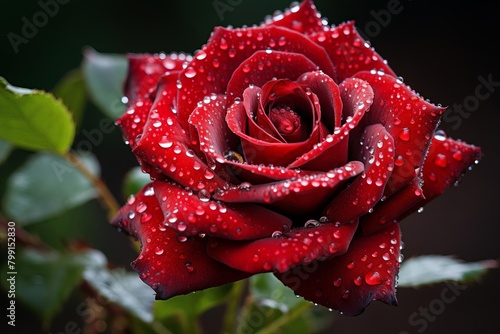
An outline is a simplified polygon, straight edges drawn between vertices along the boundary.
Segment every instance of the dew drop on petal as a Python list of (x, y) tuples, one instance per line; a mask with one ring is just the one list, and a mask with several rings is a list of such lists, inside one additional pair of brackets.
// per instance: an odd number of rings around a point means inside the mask
[(377, 285), (381, 283), (382, 281), (382, 279), (380, 273), (376, 271), (371, 271), (373, 272), (368, 272), (365, 276), (365, 282), (369, 285)]

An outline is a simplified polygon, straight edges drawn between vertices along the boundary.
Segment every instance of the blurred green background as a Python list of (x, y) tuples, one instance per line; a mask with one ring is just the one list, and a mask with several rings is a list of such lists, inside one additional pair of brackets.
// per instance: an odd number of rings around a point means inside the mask
[[(500, 181), (498, 174), (500, 142), (495, 136), (500, 119), (500, 73), (498, 63), (499, 55), (494, 46), (498, 41), (500, 15), (494, 8), (494, 3), (483, 0), (471, 1), (456, 1), (316, 0), (316, 6), (332, 25), (354, 19), (358, 28), (405, 82), (431, 102), (451, 107), (472, 101), (481, 82), (478, 78), (492, 77), (491, 96), (470, 107), (471, 111), (459, 127), (455, 122), (442, 122), (441, 127), (449, 136), (482, 146), (484, 158), (464, 179), (458, 187), (451, 189), (426, 207), (423, 213), (410, 216), (402, 224), (405, 258), (421, 254), (451, 254), (468, 261), (500, 257), (498, 213)], [(21, 35), (25, 17), (30, 22), (42, 6), (36, 1), (14, 0), (0, 0), (0, 74), (13, 85), (50, 91), (66, 73), (81, 66), (83, 48), (89, 46), (102, 53), (151, 52), (193, 52), (206, 42), (214, 26), (239, 26), (260, 23), (266, 15), (289, 7), (290, 1), (238, 0), (219, 0), (232, 8), (218, 14), (213, 1), (161, 1), (157, 0), (131, 1), (64, 0), (59, 6), (58, 12), (15, 52), (7, 36), (11, 32)], [(126, 238), (108, 225), (105, 215), (95, 200), (58, 217), (29, 228), (55, 247), (60, 247), (68, 240), (80, 239), (103, 251), (114, 264), (127, 267), (136, 256)], [(500, 274), (498, 270), (488, 273), (482, 281), (472, 284), (428, 322), (424, 333), (476, 333), (496, 332), (500, 327), (497, 321)], [(380, 303), (373, 303), (364, 314), (355, 318), (337, 318), (332, 333), (413, 333), (422, 328), (408, 321), (412, 314), (440, 299), (443, 285), (428, 288), (398, 290), (399, 307), (390, 308)], [(123, 142), (121, 132), (117, 129), (104, 136), (103, 143), (92, 148), (101, 164), (103, 178), (120, 201), (124, 200), (121, 186), (125, 173), (137, 164), (128, 147)], [(28, 152), (16, 149), (0, 167), (0, 195), (4, 191), (6, 177), (27, 158)], [(54, 334), (63, 331), (65, 322), (79, 320), (75, 310), (82, 296), (75, 295), (50, 329)], [(84, 139), (81, 131), (95, 129), (105, 116), (90, 102), (74, 143)], [(39, 325), (31, 311), (18, 307), (18, 333), (38, 333)], [(398, 3), (399, 12), (386, 16), (382, 13)]]

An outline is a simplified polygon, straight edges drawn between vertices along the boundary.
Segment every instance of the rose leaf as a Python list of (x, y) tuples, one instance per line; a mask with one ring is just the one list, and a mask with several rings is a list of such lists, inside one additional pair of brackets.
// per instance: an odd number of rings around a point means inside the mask
[(87, 94), (84, 80), (82, 72), (80, 69), (76, 69), (67, 73), (57, 84), (52, 91), (56, 97), (61, 99), (73, 116), (74, 121), (78, 125), (82, 119), (86, 102)]
[(6, 160), (12, 149), (12, 145), (8, 142), (2, 139), (0, 139), (0, 164), (4, 161)]
[[(6, 190), (2, 204), (7, 215), (25, 225), (58, 215), (66, 210), (77, 206), (97, 196), (96, 191), (88, 179), (83, 176), (78, 170), (63, 158), (54, 154), (41, 152), (32, 156), (7, 179)], [(94, 175), (98, 175), (100, 167), (95, 157), (90, 154), (85, 154), (80, 157), (84, 164)]]
[(126, 77), (128, 65), (125, 55), (115, 54), (105, 54), (99, 53), (91, 48), (85, 48), (82, 66), (85, 81), (91, 99), (106, 115), (115, 120), (125, 112), (126, 106), (122, 103), (123, 91), (123, 85)]
[(128, 272), (121, 268), (110, 270), (103, 266), (90, 265), (86, 267), (83, 276), (87, 283), (101, 295), (111, 302), (118, 305), (125, 310), (145, 322), (152, 322), (153, 318), (152, 308), (154, 301), (154, 291), (142, 281), (135, 272)]
[(36, 151), (43, 150), (47, 150), (61, 154), (66, 153), (73, 141), (75, 133), (75, 126), (71, 116), (64, 104), (50, 93), (11, 86), (5, 79), (0, 77), (0, 137), (21, 148)]
[(141, 167), (135, 167), (129, 170), (125, 176), (123, 187), (123, 194), (125, 198), (133, 194), (137, 193), (147, 184), (151, 182), (151, 178), (150, 178), (149, 174), (143, 172)]
[(465, 262), (450, 256), (432, 255), (425, 255), (423, 256), (413, 257), (403, 261), (399, 272), (398, 287), (414, 287), (433, 284), (447, 281), (464, 282), (469, 282), (479, 278), (483, 275), (490, 269), (497, 268), (500, 262), (493, 260), (488, 260), (473, 262)]
[[(12, 282), (15, 283), (15, 293), (18, 300), (38, 314), (42, 321), (46, 324), (50, 323), (51, 319), (60, 311), (65, 302), (72, 292), (82, 280), (83, 266), (85, 262), (95, 262), (93, 254), (85, 252), (83, 253), (60, 253), (53, 251), (38, 251), (31, 249), (25, 249), (16, 253), (15, 268), (22, 268), (22, 272), (16, 274), (8, 274), (13, 271), (5, 265), (2, 269), (2, 273), (6, 273), (6, 279), (2, 279), (2, 284), (6, 290), (9, 290)], [(8, 280), (13, 277), (12, 281)]]

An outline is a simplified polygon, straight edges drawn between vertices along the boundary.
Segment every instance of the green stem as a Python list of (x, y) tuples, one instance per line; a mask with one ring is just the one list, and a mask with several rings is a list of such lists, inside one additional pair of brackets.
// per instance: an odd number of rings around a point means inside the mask
[(236, 316), (237, 312), (239, 308), (242, 295), (245, 290), (246, 284), (246, 280), (239, 280), (241, 281), (234, 282), (230, 293), (227, 307), (225, 313), (222, 331), (221, 334), (228, 334), (234, 332), (234, 328)]
[(292, 309), (289, 313), (285, 314), (256, 333), (254, 334), (273, 334), (278, 332), (279, 328), (291, 321), (302, 314), (304, 312), (311, 308), (313, 304), (308, 302), (304, 302), (294, 309)]
[(120, 207), (117, 201), (105, 184), (100, 178), (96, 176), (86, 167), (78, 156), (69, 150), (64, 157), (73, 165), (90, 181), (97, 191), (104, 205), (108, 211), (108, 215), (110, 218), (118, 211)]

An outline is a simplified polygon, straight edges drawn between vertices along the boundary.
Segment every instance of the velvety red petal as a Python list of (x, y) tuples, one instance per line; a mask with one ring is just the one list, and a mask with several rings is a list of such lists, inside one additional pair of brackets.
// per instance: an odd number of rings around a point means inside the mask
[(153, 105), (142, 136), (133, 151), (143, 163), (143, 169), (157, 179), (167, 177), (184, 186), (197, 191), (205, 190), (211, 192), (228, 184), (198, 157), (192, 148), (190, 140), (185, 130), (180, 126), (177, 116), (173, 108), (174, 99), (176, 95), (175, 77), (165, 76), (159, 86), (157, 97)]
[(417, 176), (417, 170), (421, 168), (437, 125), (445, 108), (436, 106), (426, 101), (420, 96), (394, 77), (373, 71), (358, 73), (356, 77), (365, 80), (372, 86), (375, 96), (370, 112), (366, 114), (364, 121), (366, 125), (380, 123), (384, 125), (389, 133), (395, 140), (395, 167), (384, 194), (388, 196), (407, 184)]
[(324, 30), (325, 25), (312, 0), (305, 0), (298, 4), (284, 11), (284, 13), (275, 15), (264, 22), (268, 25), (273, 25), (285, 27), (304, 34), (309, 34)]
[(374, 233), (384, 228), (391, 223), (401, 221), (403, 215), (407, 213), (410, 209), (414, 212), (413, 208), (425, 198), (422, 190), (420, 178), (415, 178), (408, 184), (386, 199), (378, 203), (371, 214), (365, 215), (360, 218), (360, 225), (362, 232), (366, 235)]
[(298, 83), (306, 85), (318, 98), (321, 106), (321, 121), (332, 133), (335, 128), (341, 126), (342, 112), (343, 106), (338, 85), (327, 75), (320, 71), (315, 71), (302, 74), (297, 80)]
[(342, 82), (339, 86), (341, 98), (343, 102), (344, 123), (340, 128), (336, 128), (332, 134), (327, 136), (324, 141), (317, 145), (310, 151), (300, 157), (288, 166), (288, 168), (299, 168), (307, 170), (324, 170), (343, 165), (348, 160), (348, 151), (349, 135), (351, 131), (356, 128), (361, 120), (372, 104), (374, 96), (372, 88), (365, 81), (355, 78), (349, 78)]
[(360, 36), (355, 27), (353, 22), (347, 22), (325, 31), (318, 32), (310, 36), (311, 40), (324, 47), (333, 61), (336, 67), (338, 83), (361, 71), (380, 70), (395, 77), (396, 75), (378, 53)]
[(124, 85), (124, 93), (128, 100), (128, 107), (126, 113), (121, 116), (117, 121), (126, 139), (133, 148), (136, 143), (135, 138), (142, 134), (154, 97), (156, 93), (157, 85), (161, 77), (168, 72), (172, 75), (182, 69), (182, 64), (191, 59), (190, 56), (174, 54), (167, 55), (163, 54), (127, 54), (128, 64), (128, 69), (126, 81)]
[(399, 220), (414, 212), (433, 199), (443, 194), (446, 189), (458, 182), (469, 169), (480, 160), (482, 154), (480, 148), (474, 145), (468, 144), (462, 141), (446, 138), (443, 132), (439, 132), (434, 136), (422, 170), (423, 176), (423, 184), (422, 188), (425, 198), (421, 198), (414, 206), (398, 217)]
[(351, 178), (359, 174), (363, 171), (363, 163), (356, 161), (349, 163), (342, 167), (334, 169), (328, 172), (304, 175), (294, 179), (258, 185), (252, 185), (247, 182), (245, 182), (236, 187), (230, 188), (214, 195), (214, 198), (227, 202), (236, 203), (255, 203), (272, 204), (272, 207), (289, 213), (304, 214), (315, 211), (322, 208), (333, 194)]
[(294, 266), (307, 264), (316, 259), (325, 259), (345, 253), (357, 228), (358, 222), (338, 226), (328, 223), (319, 226), (300, 228), (287, 232), (277, 231), (274, 236), (249, 242), (240, 242), (211, 238), (208, 245), (208, 254), (215, 259), (233, 268), (253, 274), (272, 271), (285, 272)]
[(359, 176), (345, 189), (331, 201), (325, 214), (333, 221), (344, 223), (351, 221), (369, 212), (379, 201), (382, 197), (387, 183), (394, 167), (394, 140), (387, 132), (383, 126), (379, 124), (375, 124), (366, 128), (356, 151), (359, 152), (354, 159), (364, 162), (365, 166), (363, 174)]
[(305, 56), (301, 54), (268, 50), (260, 50), (251, 55), (248, 59), (244, 60), (234, 71), (227, 86), (227, 104), (231, 105), (236, 98), (242, 98), (244, 90), (251, 85), (262, 87), (265, 83), (274, 79), (284, 79), (295, 80), (300, 77), (303, 73), (316, 70), (318, 66)]
[(197, 237), (190, 238), (180, 237), (171, 229), (166, 228), (162, 223), (164, 219), (162, 211), (153, 190), (152, 184), (148, 184), (137, 194), (129, 198), (127, 202), (114, 217), (110, 223), (138, 239), (141, 243), (141, 252), (138, 258), (131, 264), (134, 270), (138, 272), (141, 279), (156, 291), (156, 299), (166, 299), (174, 296), (225, 284), (248, 277), (248, 274), (226, 266), (208, 256), (206, 250), (208, 240)]
[(207, 235), (236, 240), (244, 240), (255, 239), (269, 236), (276, 230), (291, 227), (290, 219), (273, 211), (257, 205), (247, 204), (227, 204), (212, 200), (203, 192), (196, 194), (169, 182), (155, 182), (154, 191), (163, 211), (164, 219), (163, 225), (175, 230), (178, 235), (187, 236)]
[[(297, 157), (312, 149), (315, 143), (319, 141), (318, 127), (316, 126), (310, 137), (305, 142), (291, 143), (272, 142), (277, 138), (272, 137), (263, 129), (253, 122), (252, 118), (248, 116), (252, 113), (246, 109), (255, 107), (255, 98), (250, 98), (247, 93), (256, 94), (259, 88), (255, 87), (246, 89), (244, 94), (246, 98), (243, 103), (239, 102), (234, 103), (227, 109), (226, 121), (228, 126), (241, 140), (242, 151), (244, 155), (245, 162), (251, 164), (257, 164), (281, 166), (286, 166)], [(253, 127), (252, 135), (248, 134), (246, 130)], [(247, 102), (250, 100), (254, 102)]]
[(317, 45), (304, 35), (282, 27), (271, 26), (263, 27), (232, 29), (217, 27), (206, 44), (196, 53), (192, 62), (185, 68), (180, 76), (179, 104), (178, 109), (180, 122), (183, 127), (187, 128), (189, 116), (195, 108), (197, 103), (209, 93), (224, 94), (232, 74), (239, 65), (257, 51), (266, 49), (302, 54), (309, 59), (328, 75), (334, 77), (334, 67), (328, 55), (323, 48)]
[(390, 305), (396, 305), (395, 284), (399, 266), (400, 244), (400, 232), (398, 224), (392, 224), (385, 229), (369, 236), (358, 234), (354, 237), (346, 253), (337, 257), (324, 261), (316, 261), (307, 266), (298, 266), (284, 273), (274, 273), (280, 280), (297, 294), (312, 302), (337, 310), (346, 315), (351, 316), (360, 315), (373, 300), (379, 300)]

